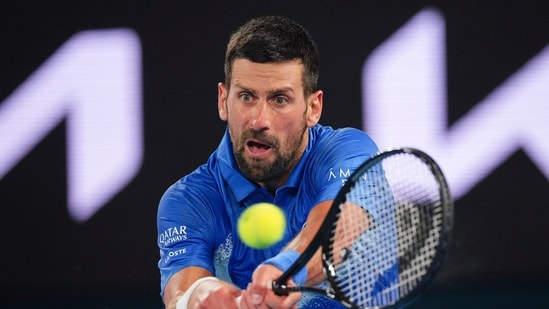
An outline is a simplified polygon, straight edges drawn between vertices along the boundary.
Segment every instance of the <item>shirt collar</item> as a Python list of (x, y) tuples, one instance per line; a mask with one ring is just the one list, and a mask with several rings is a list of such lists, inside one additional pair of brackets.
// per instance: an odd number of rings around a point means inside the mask
[[(217, 151), (217, 157), (221, 173), (227, 183), (238, 201), (242, 201), (255, 192), (262, 190), (257, 185), (243, 176), (240, 172), (236, 163), (228, 130), (226, 130)], [(303, 155), (292, 171), (286, 183), (282, 187), (291, 188), (297, 188), (301, 181), (303, 170), (309, 156), (313, 137), (309, 128), (309, 142)]]

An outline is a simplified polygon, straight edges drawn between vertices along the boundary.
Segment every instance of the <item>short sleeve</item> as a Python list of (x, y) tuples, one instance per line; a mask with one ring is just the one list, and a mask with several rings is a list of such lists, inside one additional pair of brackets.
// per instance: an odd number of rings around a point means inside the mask
[(207, 269), (214, 275), (215, 269), (213, 263), (213, 256), (216, 243), (215, 235), (219, 235), (223, 232), (218, 230), (219, 211), (223, 208), (215, 209), (216, 205), (224, 205), (216, 198), (218, 195), (211, 184), (198, 173), (192, 173), (169, 187), (160, 199), (157, 216), (157, 243), (160, 250), (160, 258), (158, 264), (161, 277), (161, 295), (163, 295), (164, 288), (169, 279), (178, 271), (188, 266), (197, 266)]
[(309, 181), (314, 182), (309, 185), (317, 190), (314, 195), (313, 206), (323, 201), (334, 199), (340, 189), (351, 174), (364, 162), (369, 158), (378, 152), (378, 148), (374, 141), (365, 132), (352, 128), (345, 128), (331, 131), (320, 138), (317, 145), (314, 154), (309, 162), (308, 170), (311, 171), (305, 174), (311, 175)]

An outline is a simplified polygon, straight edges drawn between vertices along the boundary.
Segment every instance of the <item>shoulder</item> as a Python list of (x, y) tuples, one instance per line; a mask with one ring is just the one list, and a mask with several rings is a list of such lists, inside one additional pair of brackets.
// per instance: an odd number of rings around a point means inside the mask
[(378, 151), (378, 147), (369, 135), (362, 131), (357, 129), (348, 127), (337, 129), (325, 126), (316, 126), (311, 128), (311, 138), (307, 155), (307, 161), (305, 165), (302, 180), (303, 186), (301, 186), (302, 190), (308, 195), (312, 205), (316, 205), (321, 202), (326, 200), (333, 199), (350, 174), (362, 163)]
[[(181, 178), (167, 188), (163, 194), (160, 200), (159, 210), (169, 212), (175, 211), (179, 212), (182, 206), (187, 213), (195, 210), (199, 212), (204, 212), (206, 207), (210, 207), (217, 205), (222, 205), (219, 190), (216, 173), (211, 168), (210, 163), (200, 166), (190, 173)], [(211, 209), (212, 212), (216, 210)]]
[(215, 184), (215, 179), (214, 175), (206, 164), (200, 166), (190, 173), (181, 178), (174, 183), (168, 188), (167, 192), (173, 193), (184, 192), (190, 192), (207, 190)]
[(305, 172), (315, 178), (323, 184), (325, 179), (333, 179), (329, 175), (335, 170), (352, 171), (368, 158), (378, 152), (378, 147), (371, 137), (363, 131), (349, 127), (337, 129), (324, 126), (316, 126), (311, 129), (311, 142), (308, 151), (309, 158), (306, 167), (308, 172)]
[(378, 151), (378, 147), (372, 138), (365, 132), (355, 128), (349, 127), (335, 129), (328, 126), (316, 126), (311, 129), (314, 142), (312, 150), (315, 152), (320, 152), (325, 155), (331, 153), (338, 154), (342, 154), (350, 152), (356, 155), (371, 155)]

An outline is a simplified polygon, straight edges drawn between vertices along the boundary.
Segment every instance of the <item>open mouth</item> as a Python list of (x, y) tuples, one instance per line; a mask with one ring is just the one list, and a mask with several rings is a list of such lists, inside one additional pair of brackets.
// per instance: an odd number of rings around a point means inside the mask
[(271, 146), (255, 141), (248, 141), (247, 143), (247, 147), (251, 153), (254, 153), (259, 154), (264, 153), (270, 150), (271, 148)]

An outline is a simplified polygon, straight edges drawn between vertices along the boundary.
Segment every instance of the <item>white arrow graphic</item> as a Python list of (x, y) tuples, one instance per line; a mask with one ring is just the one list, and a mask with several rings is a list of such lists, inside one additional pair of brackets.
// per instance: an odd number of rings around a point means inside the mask
[(77, 33), (62, 46), (0, 105), (0, 180), (55, 127), (67, 117), (67, 144), (68, 200), (69, 212), (76, 221), (85, 221), (93, 215), (134, 177), (141, 165), (143, 152), (141, 79), (141, 49), (139, 39), (133, 31), (125, 29), (98, 30)]
[(456, 198), (460, 198), (517, 150), (523, 149), (549, 180), (549, 88), (549, 45), (488, 95), (450, 128), (447, 121), (445, 27), (443, 18), (436, 10), (426, 9), (416, 15), (385, 42), (376, 49), (365, 63), (363, 70), (363, 129), (374, 137), (382, 148), (413, 146), (427, 151), (441, 164)]

